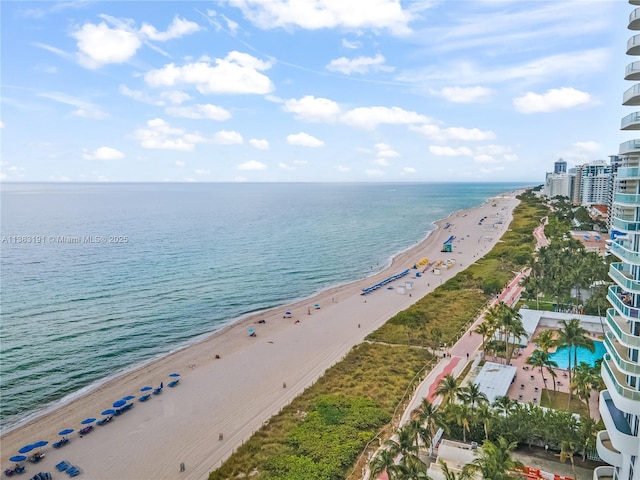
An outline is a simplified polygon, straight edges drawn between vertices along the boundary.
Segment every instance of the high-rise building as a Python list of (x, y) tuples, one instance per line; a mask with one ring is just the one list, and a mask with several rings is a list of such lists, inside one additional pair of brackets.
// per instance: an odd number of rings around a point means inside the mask
[(609, 205), (613, 183), (613, 167), (603, 160), (599, 160), (581, 166), (579, 179), (580, 185), (580, 199), (579, 204), (584, 206), (599, 205)]
[[(610, 330), (605, 336), (606, 353), (603, 360), (601, 373), (606, 389), (600, 392), (599, 410), (606, 429), (598, 433), (596, 445), (599, 456), (612, 467), (596, 467), (593, 476), (594, 480), (609, 478), (616, 480), (640, 480), (640, 138), (622, 143), (619, 148), (618, 165), (611, 211), (612, 242), (609, 250), (620, 260), (611, 264), (609, 274), (615, 283), (608, 291), (608, 299), (613, 308), (607, 309), (606, 318)], [(640, 106), (640, 83), (637, 83), (623, 94), (623, 105)], [(621, 130), (640, 130), (640, 112), (635, 112), (622, 118)], [(632, 62), (626, 67), (625, 80), (640, 81), (640, 62)], [(627, 44), (627, 55), (640, 55), (640, 33), (630, 38)], [(629, 30), (640, 30), (640, 8), (636, 8), (630, 15), (628, 26)], [(633, 5), (640, 5), (640, 0), (628, 0)]]
[(561, 158), (559, 158), (559, 160), (554, 163), (554, 172), (555, 174), (562, 173), (566, 173), (567, 171), (567, 162), (565, 161)]

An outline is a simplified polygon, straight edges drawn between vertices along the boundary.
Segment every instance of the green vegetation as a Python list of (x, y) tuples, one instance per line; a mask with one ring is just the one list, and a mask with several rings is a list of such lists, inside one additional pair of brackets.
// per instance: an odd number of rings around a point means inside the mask
[(540, 404), (542, 407), (551, 408), (557, 410), (567, 410), (567, 405), (569, 405), (568, 411), (571, 413), (575, 413), (585, 418), (589, 416), (588, 406), (584, 402), (574, 396), (569, 404), (569, 394), (562, 392), (543, 389), (543, 395), (541, 395), (541, 400)]
[[(411, 386), (422, 379), (434, 358), (432, 352), (440, 343), (449, 344), (455, 342), (481, 311), (493, 294), (503, 289), (516, 271), (531, 263), (535, 241), (532, 233), (547, 210), (533, 194), (525, 193), (520, 197), (521, 203), (514, 211), (514, 218), (509, 229), (491, 252), (408, 309), (400, 313), (367, 338), (368, 342), (358, 345), (340, 362), (330, 369), (313, 385), (260, 429), (217, 470), (210, 474), (209, 480), (220, 480), (252, 475), (255, 479), (316, 480), (345, 479), (366, 446), (377, 437), (384, 438), (391, 436), (390, 420), (401, 412), (399, 408), (411, 393)], [(408, 460), (400, 473), (411, 478), (419, 478), (420, 463), (415, 461), (416, 456), (407, 455)], [(404, 448), (410, 435), (393, 448)], [(412, 434), (414, 444), (421, 435), (428, 435), (424, 432)]]

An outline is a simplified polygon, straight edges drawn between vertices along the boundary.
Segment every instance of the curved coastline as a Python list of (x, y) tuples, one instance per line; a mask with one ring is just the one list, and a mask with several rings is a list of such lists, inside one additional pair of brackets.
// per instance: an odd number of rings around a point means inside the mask
[[(453, 212), (444, 218), (432, 223), (436, 228), (428, 231), (423, 239), (390, 257), (380, 270), (360, 279), (330, 286), (308, 296), (288, 303), (234, 318), (217, 330), (202, 335), (161, 355), (132, 366), (113, 376), (87, 387), (86, 391), (76, 392), (57, 402), (33, 418), (27, 418), (2, 433), (3, 445), (2, 462), (6, 461), (14, 444), (20, 446), (34, 440), (31, 436), (36, 432), (43, 432), (39, 435), (54, 435), (52, 425), (61, 425), (75, 418), (96, 414), (95, 406), (104, 404), (103, 397), (114, 398), (130, 393), (131, 385), (140, 385), (160, 381), (159, 372), (173, 370), (183, 371), (184, 383), (190, 382), (189, 377), (202, 381), (200, 372), (215, 369), (217, 361), (236, 372), (239, 367), (231, 365), (228, 361), (239, 360), (239, 355), (249, 355), (245, 332), (247, 326), (255, 324), (260, 317), (267, 317), (267, 325), (261, 327), (260, 336), (277, 339), (278, 343), (283, 339), (293, 341), (293, 328), (290, 320), (281, 322), (279, 318), (284, 310), (291, 310), (295, 317), (303, 321), (326, 315), (324, 311), (332, 309), (333, 316), (344, 317), (345, 323), (350, 315), (336, 311), (334, 304), (342, 304), (348, 300), (354, 304), (351, 308), (362, 308), (361, 289), (377, 278), (382, 279), (399, 267), (406, 268), (408, 264), (419, 260), (420, 252), (439, 247), (441, 238), (450, 234), (442, 228), (447, 222), (458, 228), (463, 220), (460, 216), (463, 211), (468, 215), (489, 208), (492, 202), (500, 198), (513, 200), (514, 192), (507, 192), (499, 196), (488, 198), (479, 206)], [(272, 397), (278, 396), (275, 403), (284, 405), (298, 392), (303, 389), (328, 367), (340, 359), (342, 354), (347, 351), (368, 333), (382, 324), (395, 313), (405, 308), (413, 301), (406, 297), (393, 294), (391, 307), (381, 303), (379, 315), (370, 322), (362, 321), (364, 327), (357, 332), (357, 337), (352, 337), (336, 350), (323, 355), (324, 365), (316, 366), (312, 376), (302, 375), (303, 381), (291, 383), (284, 396), (280, 390), (267, 393)], [(216, 460), (209, 459), (201, 463), (197, 470), (189, 471), (188, 478), (200, 478), (192, 472), (203, 473), (214, 468), (216, 463), (230, 454), (232, 448), (218, 449)], [(434, 288), (427, 283), (420, 291), (416, 289), (416, 300)], [(322, 311), (306, 314), (312, 303), (321, 303)], [(154, 474), (159, 478), (169, 478), (168, 470), (156, 469)], [(459, 272), (462, 268), (456, 268), (439, 278), (445, 279)], [(372, 303), (378, 303), (384, 292), (370, 296)], [(103, 436), (116, 425), (107, 427), (95, 435)], [(467, 221), (467, 231), (472, 231), (475, 221), (469, 223), (470, 217)], [(255, 420), (248, 430), (243, 428), (243, 434), (255, 430)], [(509, 216), (517, 202), (509, 201)], [(222, 356), (223, 362), (213, 359), (213, 352)], [(118, 419), (118, 428), (130, 421), (123, 418), (122, 422)], [(338, 330), (343, 327), (339, 322), (331, 326)], [(138, 478), (134, 475), (124, 474), (124, 478)], [(187, 389), (182, 386), (174, 392), (182, 392)], [(94, 473), (87, 478), (101, 478)], [(491, 246), (498, 241), (499, 237), (492, 240)], [(267, 411), (267, 418), (275, 412)], [(141, 406), (138, 410), (146, 409), (147, 405)], [(353, 301), (354, 295), (357, 300), (357, 307)], [(337, 336), (336, 332), (330, 331), (330, 335)], [(227, 337), (233, 337), (232, 341), (226, 341)], [(297, 339), (300, 343), (309, 343), (303, 340)], [(465, 263), (473, 263), (465, 258)]]

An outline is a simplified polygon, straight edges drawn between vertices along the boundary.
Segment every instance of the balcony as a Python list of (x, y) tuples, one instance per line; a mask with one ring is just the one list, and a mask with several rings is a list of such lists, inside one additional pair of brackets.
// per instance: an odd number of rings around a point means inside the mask
[(626, 116), (621, 120), (621, 125), (620, 129), (624, 131), (640, 130), (640, 112), (635, 112)]
[(621, 244), (616, 242), (609, 243), (609, 251), (615, 255), (626, 263), (633, 265), (640, 265), (640, 253), (631, 251)]
[(627, 49), (626, 51), (627, 55), (636, 55), (640, 54), (640, 35), (636, 35), (628, 39), (627, 44)]
[[(625, 376), (616, 369), (611, 360), (609, 355), (605, 354), (602, 364), (601, 375), (607, 389), (607, 394), (611, 399), (612, 405), (615, 401), (615, 408), (628, 412), (637, 412), (640, 406), (640, 391), (635, 390), (627, 385)], [(612, 439), (617, 448), (624, 453), (624, 447), (616, 439), (613, 435)], [(607, 431), (611, 427), (607, 424)], [(637, 437), (636, 441), (640, 441)], [(640, 442), (637, 448), (640, 447)]]
[(640, 9), (634, 9), (629, 16), (629, 20), (628, 29), (631, 30), (640, 30)]
[(627, 347), (619, 343), (612, 332), (606, 332), (604, 342), (608, 352), (616, 365), (617, 369), (627, 375), (640, 375), (640, 363), (630, 361), (628, 358)]
[(598, 454), (603, 461), (611, 465), (618, 466), (622, 463), (622, 456), (620, 452), (612, 445), (608, 432), (605, 430), (601, 430), (603, 431), (598, 432), (597, 437), (596, 447)]
[(640, 84), (636, 84), (623, 93), (623, 100), (622, 104), (626, 106), (631, 106), (640, 105)]
[(640, 319), (640, 309), (631, 306), (626, 304), (621, 297), (622, 295), (622, 289), (618, 286), (610, 286), (608, 290), (607, 297), (608, 300), (617, 312), (624, 317), (631, 319)]
[(640, 281), (633, 279), (629, 271), (624, 269), (624, 264), (620, 262), (616, 262), (611, 264), (608, 272), (610, 277), (620, 286), (625, 290), (631, 292), (636, 293), (640, 293)]
[[(618, 193), (614, 193), (614, 202), (620, 205), (627, 206), (640, 207), (640, 194)], [(640, 120), (640, 115), (638, 116), (639, 120)]]
[(612, 220), (612, 226), (619, 230), (630, 233), (640, 232), (640, 221), (636, 221), (629, 218), (614, 217)]
[(606, 315), (607, 324), (614, 334), (618, 342), (633, 348), (640, 348), (640, 337), (632, 335), (629, 331), (629, 322), (623, 317), (614, 313), (616, 313), (615, 309), (608, 309)]
[(640, 0), (629, 0), (629, 4), (634, 5), (640, 5)]
[(625, 75), (624, 79), (626, 80), (635, 81), (640, 80), (640, 62), (633, 62), (625, 67)]
[(640, 167), (622, 167), (617, 170), (616, 176), (617, 174), (618, 179), (640, 179)]
[(594, 469), (593, 474), (593, 480), (614, 480), (614, 472), (615, 468), (610, 466), (599, 466)]
[(629, 155), (640, 154), (640, 140), (637, 139), (624, 142), (619, 146), (619, 155)]

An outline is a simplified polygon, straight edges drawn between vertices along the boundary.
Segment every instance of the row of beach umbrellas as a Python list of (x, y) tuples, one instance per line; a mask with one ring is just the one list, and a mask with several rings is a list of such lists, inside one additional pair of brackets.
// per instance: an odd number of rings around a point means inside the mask
[[(9, 461), (18, 463), (26, 460), (28, 458), (24, 454), (28, 453), (37, 448), (41, 448), (45, 446), (50, 442), (41, 440), (31, 444), (29, 444), (24, 446), (18, 450), (19, 455), (16, 455), (9, 458)], [(128, 395), (116, 401), (111, 405), (116, 409), (126, 406), (127, 402), (136, 398), (134, 395)], [(69, 428), (58, 431), (58, 435), (62, 436), (63, 438), (75, 431), (74, 429)], [(107, 409), (101, 412), (101, 415), (106, 416), (116, 415), (117, 411), (113, 409)], [(90, 417), (79, 422), (83, 425), (89, 425), (95, 422), (97, 418)], [(141, 392), (146, 392), (154, 389), (150, 386), (149, 386), (145, 386), (140, 389)], [(176, 373), (172, 373), (168, 376), (174, 378), (180, 377), (180, 374)]]

